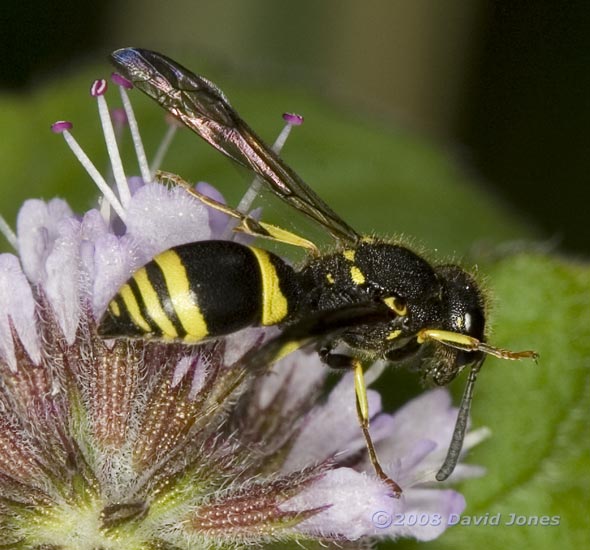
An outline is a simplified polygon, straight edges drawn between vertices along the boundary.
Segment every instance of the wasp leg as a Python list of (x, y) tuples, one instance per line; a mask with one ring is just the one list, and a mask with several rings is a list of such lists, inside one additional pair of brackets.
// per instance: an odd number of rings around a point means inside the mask
[(492, 346), (471, 336), (444, 330), (434, 329), (424, 329), (418, 332), (417, 341), (420, 344), (427, 340), (433, 340), (450, 347), (470, 352), (480, 351), (484, 353), (501, 359), (516, 360), (527, 358), (538, 360), (538, 353), (529, 350), (515, 352)]
[(334, 354), (330, 353), (329, 349), (323, 348), (320, 352), (321, 359), (331, 368), (353, 370), (354, 374), (357, 416), (364, 436), (368, 453), (373, 467), (377, 476), (387, 484), (392, 489), (394, 498), (400, 498), (402, 491), (401, 487), (384, 472), (379, 462), (373, 442), (370, 434), (369, 425), (370, 416), (367, 393), (364, 375), (361, 362), (355, 358), (340, 354)]
[(156, 174), (156, 179), (162, 182), (168, 182), (183, 188), (189, 194), (194, 197), (207, 206), (221, 212), (239, 221), (233, 229), (234, 231), (265, 239), (306, 249), (315, 256), (319, 256), (319, 251), (315, 244), (308, 240), (296, 234), (276, 226), (264, 222), (260, 222), (251, 217), (237, 210), (215, 200), (199, 192), (195, 189), (185, 180), (181, 177), (175, 174), (158, 170)]
[[(218, 399), (224, 399), (236, 389), (248, 375), (261, 375), (267, 372), (274, 363), (296, 349), (313, 344), (320, 346), (328, 340), (333, 341), (342, 331), (351, 326), (379, 323), (391, 320), (393, 313), (384, 303), (369, 302), (358, 304), (348, 304), (338, 309), (316, 312), (285, 328), (282, 333), (267, 342), (260, 348), (249, 352), (239, 360), (239, 374)], [(355, 379), (356, 408), (360, 426), (363, 432), (370, 459), (377, 476), (389, 486), (395, 498), (400, 498), (402, 491), (401, 487), (384, 472), (379, 462), (369, 430), (369, 421), (370, 417), (366, 386), (361, 361), (344, 355), (330, 353), (330, 347), (324, 346), (320, 351), (322, 359), (328, 366), (340, 369), (353, 370)]]

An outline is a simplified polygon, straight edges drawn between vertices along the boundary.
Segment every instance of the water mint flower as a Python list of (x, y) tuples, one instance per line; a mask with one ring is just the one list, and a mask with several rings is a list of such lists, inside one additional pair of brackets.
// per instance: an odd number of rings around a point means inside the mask
[[(98, 104), (110, 158), (113, 182), (102, 176), (74, 139), (72, 124), (64, 120), (53, 125), (54, 132), (61, 133), (102, 193), (98, 207), (78, 216), (64, 200), (29, 200), (21, 207), (15, 233), (2, 221), (0, 228), (17, 253), (0, 255), (0, 530), (3, 544), (19, 549), (173, 549), (269, 546), (297, 543), (305, 547), (357, 545), (366, 540), (405, 536), (429, 541), (444, 532), (449, 515), (461, 513), (465, 505), (462, 495), (433, 481), (453, 431), (456, 412), (445, 389), (426, 393), (392, 415), (383, 412), (378, 392), (369, 391), (373, 435), (384, 466), (404, 490), (400, 499), (393, 498), (387, 485), (374, 476), (357, 422), (352, 378), (346, 375), (326, 396), (326, 372), (316, 353), (298, 350), (279, 362), (267, 376), (243, 373), (240, 358), (278, 330), (251, 328), (215, 342), (195, 347), (144, 341), (105, 341), (97, 336), (97, 323), (110, 299), (133, 272), (161, 251), (183, 243), (222, 237), (229, 221), (179, 188), (168, 188), (154, 181), (155, 165), (149, 167), (126, 89), (129, 83), (117, 76), (125, 112), (114, 117), (118, 124), (128, 123), (135, 144), (141, 177), (128, 178), (118, 151), (114, 129), (105, 100), (106, 80), (96, 81), (90, 89)], [(397, 524), (392, 519), (415, 514), (427, 521)], [(200, 184), (199, 190), (220, 201), (222, 196), (208, 184)], [(479, 472), (461, 464), (456, 473), (466, 478)], [(477, 443), (486, 433), (481, 431), (470, 434), (466, 447)], [(302, 119), (289, 114), (289, 124), (299, 124)]]

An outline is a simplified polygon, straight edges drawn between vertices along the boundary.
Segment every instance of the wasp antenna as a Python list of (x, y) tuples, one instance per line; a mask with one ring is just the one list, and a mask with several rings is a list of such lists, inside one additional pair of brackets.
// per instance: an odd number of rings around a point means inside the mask
[(458, 415), (450, 445), (444, 462), (436, 475), (437, 481), (444, 481), (452, 474), (458, 462), (462, 448), (467, 427), (468, 419), (472, 401), (474, 385), (483, 362), (483, 358), (472, 366), (469, 375), (461, 401)]

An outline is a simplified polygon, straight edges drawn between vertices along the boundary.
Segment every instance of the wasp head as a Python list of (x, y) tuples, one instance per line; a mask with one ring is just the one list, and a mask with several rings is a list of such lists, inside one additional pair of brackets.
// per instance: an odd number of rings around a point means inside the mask
[[(476, 339), (480, 342), (485, 341), (485, 301), (481, 291), (473, 277), (457, 265), (445, 265), (434, 268), (443, 282), (442, 307), (443, 315), (441, 329), (457, 335), (465, 335)], [(481, 360), (483, 353), (479, 351), (462, 350), (437, 341), (433, 341), (426, 344), (432, 349), (423, 360), (422, 370), (425, 381), (438, 386), (446, 385), (454, 379), (465, 366)]]

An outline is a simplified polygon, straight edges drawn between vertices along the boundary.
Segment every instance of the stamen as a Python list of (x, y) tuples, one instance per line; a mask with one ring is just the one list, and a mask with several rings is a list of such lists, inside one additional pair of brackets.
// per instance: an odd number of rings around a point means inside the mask
[(18, 250), (18, 241), (17, 237), (15, 233), (5, 219), (0, 215), (0, 232), (6, 239), (11, 246), (16, 250)]
[(51, 126), (51, 130), (55, 133), (61, 133), (67, 130), (71, 130), (73, 128), (73, 124), (69, 121), (57, 121)]
[(111, 75), (111, 80), (118, 86), (122, 87), (126, 89), (131, 89), (134, 87), (133, 86), (132, 82), (120, 74), (115, 72), (114, 71)]
[(302, 125), (304, 121), (304, 117), (301, 115), (294, 113), (283, 113), (282, 118), (291, 125), (294, 126), (298, 126)]
[[(123, 108), (115, 108), (110, 110), (111, 117), (115, 132), (117, 143), (121, 144), (124, 133), (123, 130), (128, 124), (127, 116)], [(108, 201), (102, 200), (99, 201), (101, 214), (104, 220), (108, 222), (110, 221), (110, 207)], [(108, 184), (111, 188), (114, 181), (114, 177), (112, 165), (109, 163), (105, 177)]]
[(121, 203), (124, 208), (128, 206), (131, 196), (118, 148), (112, 122), (104, 95), (107, 89), (107, 82), (103, 79), (99, 79), (94, 82), (91, 87), (91, 95), (97, 99), (99, 114), (101, 121), (105, 142), (111, 163), (115, 180)]
[(124, 109), (122, 108), (115, 108), (111, 110), (111, 118), (113, 122), (115, 128), (118, 133), (124, 126), (128, 124), (128, 119)]
[(132, 88), (132, 83), (117, 73), (113, 73), (111, 78), (114, 83), (118, 85), (123, 105), (129, 125), (141, 175), (145, 184), (153, 180), (152, 179), (140, 133), (139, 134), (138, 124), (128, 95), (126, 90)]
[[(300, 126), (303, 122), (304, 118), (300, 115), (289, 113), (285, 113), (281, 116), (286, 123), (279, 135), (272, 146), (272, 150), (279, 155), (284, 146), (293, 126)], [(259, 194), (262, 183), (258, 176), (253, 179), (253, 180), (248, 189), (240, 201), (236, 209), (239, 212), (247, 214), (250, 210), (254, 201)]]
[(99, 97), (103, 96), (106, 92), (108, 88), (108, 85), (105, 79), (97, 79), (92, 83), (90, 91), (92, 97)]
[(278, 154), (280, 153), (290, 133), (293, 126), (299, 126), (303, 124), (304, 120), (303, 116), (297, 114), (289, 113), (284, 113), (282, 117), (286, 124), (274, 143), (272, 148), (274, 152)]
[(180, 126), (179, 120), (167, 114), (165, 118), (168, 125), (168, 129), (159, 146), (153, 159), (150, 169), (150, 177), (152, 181), (156, 173), (160, 168), (164, 158), (177, 131)]
[(111, 218), (111, 206), (108, 200), (107, 201), (103, 195), (98, 198), (99, 210), (100, 214), (103, 220), (108, 224), (110, 224)]
[(115, 194), (73, 136), (69, 131), (73, 126), (71, 122), (67, 121), (59, 121), (50, 126), (53, 132), (62, 134), (66, 142), (78, 160), (93, 180), (101, 192), (124, 223), (126, 219), (125, 211)]

